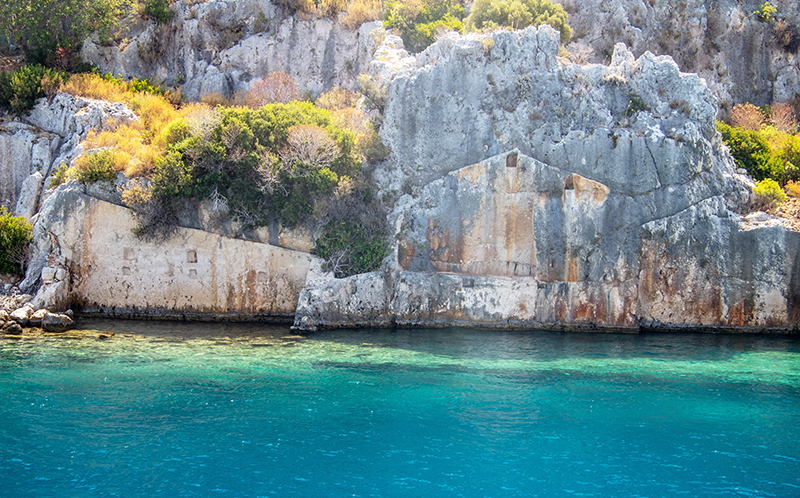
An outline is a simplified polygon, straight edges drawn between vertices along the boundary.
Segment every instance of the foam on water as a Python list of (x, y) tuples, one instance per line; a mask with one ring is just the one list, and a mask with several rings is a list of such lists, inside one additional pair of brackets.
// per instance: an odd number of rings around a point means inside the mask
[(96, 340), (96, 331), (74, 338), (50, 336), (0, 340), (0, 496), (652, 496), (799, 496), (800, 488), (800, 340), (782, 337), (668, 335), (634, 336), (444, 330), (322, 332), (305, 338), (292, 337), (287, 329), (258, 326), (95, 321), (91, 328), (118, 331), (111, 341)]

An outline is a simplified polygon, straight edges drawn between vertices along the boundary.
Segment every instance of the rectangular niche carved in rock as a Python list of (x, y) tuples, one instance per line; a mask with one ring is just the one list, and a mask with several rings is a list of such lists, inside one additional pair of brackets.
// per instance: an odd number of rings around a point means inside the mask
[(197, 263), (197, 257), (196, 250), (188, 250), (187, 253), (187, 263)]
[(127, 247), (123, 249), (123, 259), (127, 261), (130, 261), (135, 259), (135, 254), (133, 248), (129, 248)]
[(131, 271), (130, 267), (124, 266), (126, 267), (122, 267), (122, 274), (127, 276), (131, 275)]
[(516, 168), (517, 166), (518, 155), (515, 153), (506, 156), (506, 167), (511, 168)]

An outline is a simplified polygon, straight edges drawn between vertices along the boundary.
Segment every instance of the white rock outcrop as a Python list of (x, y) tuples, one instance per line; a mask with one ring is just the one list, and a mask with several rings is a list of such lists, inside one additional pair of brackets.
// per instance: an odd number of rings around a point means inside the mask
[(306, 18), (284, 7), (260, 0), (216, 0), (205, 2), (182, 0), (170, 5), (175, 14), (173, 20), (165, 25), (142, 21), (132, 28), (126, 43), (120, 46), (104, 46), (90, 40), (83, 44), (82, 57), (104, 71), (128, 77), (147, 77), (182, 87), (184, 95), (192, 99), (213, 93), (228, 96), (247, 89), (252, 81), (274, 71), (285, 71), (296, 79), (302, 91), (309, 91), (317, 94), (336, 85), (353, 87), (359, 74), (365, 71), (376, 45), (373, 30), (380, 29), (380, 22), (369, 22), (354, 30), (330, 19)]
[[(5, 121), (0, 124), (0, 205), (4, 206), (12, 213), (17, 211), (17, 206), (26, 181), (31, 175), (39, 172), (43, 175), (47, 174), (60, 145), (60, 137), (35, 126), (16, 121)], [(31, 189), (37, 189), (30, 181), (27, 186), (25, 194), (26, 199), (20, 207), (22, 212), (16, 213), (27, 215), (31, 207), (29, 195)]]
[(79, 144), (91, 130), (99, 132), (139, 118), (123, 104), (78, 97), (59, 92), (52, 100), (41, 99), (29, 114), (17, 121), (5, 121), (0, 124), (0, 205), (6, 206), (10, 211), (30, 219), (38, 209), (41, 195), (54, 168), (64, 163), (68, 164), (83, 151)]
[(343, 279), (314, 279), (301, 294), (295, 325), (298, 329), (368, 323), (430, 326), (464, 324), (492, 327), (546, 327), (624, 330), (658, 326), (791, 328), (799, 325), (800, 235), (777, 224), (755, 227), (735, 210), (747, 200), (752, 183), (737, 171), (715, 128), (716, 100), (697, 75), (681, 73), (672, 59), (645, 53), (637, 59), (623, 44), (616, 45), (610, 65), (576, 65), (558, 57), (558, 32), (547, 27), (442, 40), (418, 56), (413, 68), (403, 61), (389, 80), (385, 118), (381, 134), (393, 153), (372, 173), (383, 196), (400, 196), (390, 217), (399, 247), (382, 272)]
[[(777, 37), (778, 22), (762, 22), (755, 13), (765, 1), (759, 0), (723, 0), (711, 2), (704, 0), (666, 0), (662, 1), (624, 0), (609, 2), (602, 0), (565, 0), (563, 4), (569, 15), (569, 24), (574, 30), (572, 43), (567, 47), (576, 59), (600, 63), (612, 54), (616, 43), (624, 42), (637, 57), (648, 51), (672, 56), (683, 71), (696, 73), (705, 80), (722, 105), (723, 114), (734, 104), (748, 102), (759, 105), (788, 101), (796, 95), (800, 81), (800, 60), (796, 45), (787, 47)], [(794, 0), (773, 0), (768, 3), (776, 8), (778, 19), (800, 36), (800, 4)]]

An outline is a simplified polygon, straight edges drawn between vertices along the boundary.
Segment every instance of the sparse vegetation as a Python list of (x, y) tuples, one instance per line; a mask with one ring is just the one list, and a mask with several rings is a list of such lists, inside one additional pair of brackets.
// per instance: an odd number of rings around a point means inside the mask
[(561, 4), (555, 4), (548, 0), (476, 0), (473, 4), (469, 15), (465, 21), (466, 28), (470, 31), (506, 27), (513, 29), (522, 29), (529, 26), (537, 26), (548, 24), (560, 32), (560, 37), (562, 45), (568, 43), (572, 36), (572, 30), (567, 23), (568, 16)]
[(341, 110), (342, 109), (352, 107), (356, 102), (360, 96), (357, 92), (337, 86), (321, 94), (317, 99), (315, 103), (319, 107), (333, 111)]
[(158, 24), (166, 24), (170, 22), (174, 16), (174, 12), (170, 9), (168, 0), (144, 0), (141, 6), (141, 14), (144, 18), (153, 20)]
[(85, 184), (89, 184), (101, 181), (112, 182), (116, 179), (115, 167), (115, 163), (119, 161), (118, 155), (113, 151), (106, 149), (105, 150), (95, 151), (81, 155), (76, 161), (76, 168), (75, 172), (76, 179)]
[(768, 178), (758, 182), (753, 192), (760, 199), (755, 202), (765, 204), (769, 207), (774, 207), (780, 204), (786, 200), (787, 195), (776, 181)]
[(758, 131), (766, 121), (764, 114), (759, 108), (749, 103), (738, 104), (733, 107), (730, 117), (730, 125), (734, 127), (742, 128), (753, 131)]
[(433, 43), (439, 33), (451, 31), (462, 32), (463, 28), (462, 20), (465, 14), (462, 4), (449, 0), (416, 0), (410, 1), (390, 0), (385, 3), (385, 7), (383, 20), (385, 28), (396, 30), (402, 38), (406, 49), (413, 52), (420, 52)]
[(382, 13), (382, 4), (381, 0), (349, 0), (346, 10), (347, 16), (343, 23), (350, 28), (354, 29), (364, 23), (381, 19)]
[(381, 0), (273, 0), (275, 4), (283, 6), (293, 10), (322, 17), (336, 18), (340, 13), (345, 12), (347, 15), (343, 21), (345, 25), (352, 29), (356, 28), (365, 22), (381, 19)]
[(741, 127), (732, 127), (724, 123), (718, 123), (718, 130), (722, 133), (723, 140), (729, 148), (738, 167), (746, 169), (751, 176), (758, 181), (768, 178), (782, 178), (782, 169), (778, 163), (772, 156), (769, 144), (758, 132)]
[(27, 249), (32, 239), (32, 226), (22, 217), (13, 216), (7, 211), (5, 207), (0, 207), (0, 274), (7, 274), (22, 275), (24, 272), (24, 264), (26, 260)]
[(639, 112), (648, 110), (645, 102), (638, 96), (630, 93), (629, 98), (629, 103), (627, 107), (625, 112), (626, 116), (630, 118)]
[(339, 182), (334, 196), (322, 217), (323, 233), (317, 240), (312, 253), (324, 259), (326, 269), (333, 272), (337, 278), (377, 270), (388, 253), (387, 230), (385, 215), (365, 185), (357, 185), (350, 179), (344, 179)]
[(134, 8), (133, 0), (44, 0), (33, 3), (28, 0), (8, 0), (0, 3), (0, 32), (21, 47), (30, 63), (38, 63), (62, 69), (73, 69), (65, 66), (73, 60), (73, 54), (77, 52), (86, 36), (93, 32), (97, 32), (102, 40), (113, 36), (118, 29), (120, 21)]
[(795, 182), (800, 179), (800, 140), (794, 106), (787, 103), (777, 103), (762, 110), (750, 104), (735, 105), (729, 124), (718, 122), (717, 127), (739, 168), (744, 168), (758, 183), (751, 204), (754, 209), (769, 209), (783, 202), (786, 197), (780, 185), (785, 185), (787, 191), (800, 193), (800, 188)]
[(759, 21), (767, 23), (771, 23), (775, 22), (777, 14), (777, 9), (769, 2), (765, 2), (760, 5), (758, 10), (756, 10), (754, 14)]
[(774, 34), (778, 42), (787, 52), (796, 53), (800, 47), (800, 30), (798, 30), (797, 26), (790, 24), (788, 21), (782, 20), (774, 23), (773, 30)]
[(52, 96), (57, 88), (67, 76), (61, 72), (38, 65), (26, 65), (10, 73), (0, 72), (0, 108), (10, 111), (17, 115), (27, 114), (35, 105), (38, 99), (47, 96)]

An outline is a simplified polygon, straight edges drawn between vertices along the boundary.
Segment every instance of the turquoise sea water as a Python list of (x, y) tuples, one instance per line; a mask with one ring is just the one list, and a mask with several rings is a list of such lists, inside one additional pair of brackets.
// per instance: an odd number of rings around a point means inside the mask
[(261, 326), (95, 321), (88, 328), (118, 332), (112, 340), (47, 336), (18, 339), (0, 337), (0, 497), (213, 496), (547, 497), (560, 496), (654, 497), (667, 496), (800, 496), (800, 338), (749, 336), (651, 335), (638, 336), (458, 330), (332, 331), (297, 339), (286, 329)]

